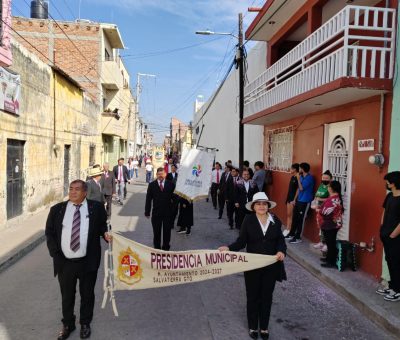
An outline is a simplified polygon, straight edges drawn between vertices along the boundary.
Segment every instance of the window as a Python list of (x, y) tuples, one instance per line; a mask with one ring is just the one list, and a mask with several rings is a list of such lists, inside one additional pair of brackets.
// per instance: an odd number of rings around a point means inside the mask
[(95, 163), (95, 152), (96, 148), (95, 145), (91, 144), (89, 148), (89, 166), (93, 166)]
[(290, 169), (292, 163), (293, 143), (293, 126), (286, 127), (267, 131), (267, 139), (268, 143), (267, 150), (267, 158), (268, 162), (267, 167), (268, 169), (277, 171), (288, 172)]
[(111, 57), (110, 54), (106, 48), (104, 52), (105, 54), (105, 61), (109, 61), (113, 59)]

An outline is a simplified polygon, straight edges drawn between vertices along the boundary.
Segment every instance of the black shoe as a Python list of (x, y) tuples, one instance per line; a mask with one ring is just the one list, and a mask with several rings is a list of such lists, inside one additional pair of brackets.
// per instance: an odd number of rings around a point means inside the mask
[(86, 339), (90, 337), (91, 333), (91, 329), (89, 324), (83, 324), (82, 326), (81, 324), (80, 337), (82, 339)]
[(190, 234), (191, 236), (191, 230), (189, 229), (187, 229), (185, 235), (189, 236)]
[(218, 219), (222, 219), (222, 216), (218, 216)]
[(327, 263), (321, 263), (321, 267), (328, 268), (336, 268), (336, 265), (335, 264)]
[(283, 237), (286, 239), (291, 239), (295, 236), (290, 234), (290, 233), (287, 235)]
[(253, 330), (249, 330), (249, 336), (253, 339), (258, 339), (258, 331)]
[(206, 202), (209, 202), (209, 198), (206, 198)]
[(269, 339), (269, 332), (261, 331), (260, 332), (261, 339)]
[(62, 330), (59, 333), (57, 340), (63, 340), (67, 339), (70, 335), (76, 328), (75, 326), (63, 326)]
[(186, 233), (186, 228), (180, 228), (177, 232), (178, 234), (182, 234)]
[(327, 258), (325, 257), (321, 257), (320, 260), (322, 262), (327, 262)]
[(122, 206), (124, 204), (122, 203), (124, 202), (120, 201), (117, 203)]

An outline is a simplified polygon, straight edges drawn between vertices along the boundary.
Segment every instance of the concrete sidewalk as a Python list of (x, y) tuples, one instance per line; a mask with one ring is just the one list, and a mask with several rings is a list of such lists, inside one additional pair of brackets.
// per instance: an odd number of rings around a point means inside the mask
[(350, 303), (373, 321), (391, 333), (400, 338), (400, 302), (389, 302), (384, 300), (383, 297), (375, 293), (378, 284), (374, 278), (362, 272), (358, 271), (354, 272), (349, 269), (341, 272), (336, 269), (324, 268), (320, 266), (320, 261), (321, 253), (313, 248), (311, 243), (304, 239), (303, 242), (298, 244), (288, 244), (288, 255), (307, 270), (341, 295)]
[[(400, 303), (384, 301), (382, 296), (376, 295), (377, 281), (362, 272), (354, 272), (347, 270), (343, 272), (333, 269), (321, 268), (319, 259), (320, 254), (314, 250), (309, 242), (303, 240), (302, 244), (288, 245), (288, 255), (306, 269), (345, 298), (350, 303), (362, 312), (366, 316), (398, 338), (400, 338)], [(2, 245), (0, 249), (0, 273), (45, 240), (44, 230), (49, 207), (23, 221), (15, 221), (14, 225), (0, 233), (0, 241)], [(134, 218), (139, 218), (131, 214), (131, 208), (126, 206), (120, 207), (114, 206), (114, 216), (111, 223), (118, 229), (130, 230)], [(135, 191), (144, 196), (147, 184), (139, 178), (132, 187)], [(128, 194), (128, 200), (133, 193), (131, 188)], [(150, 234), (145, 237), (151, 243)]]

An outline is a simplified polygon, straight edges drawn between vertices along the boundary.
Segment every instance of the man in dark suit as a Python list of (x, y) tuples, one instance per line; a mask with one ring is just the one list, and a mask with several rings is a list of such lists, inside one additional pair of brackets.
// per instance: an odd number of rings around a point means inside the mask
[(114, 166), (113, 170), (115, 178), (116, 185), (118, 196), (118, 201), (120, 205), (123, 205), (123, 201), (126, 197), (126, 183), (128, 183), (130, 179), (129, 174), (129, 172), (127, 168), (124, 164), (124, 158), (120, 158), (119, 160), (118, 158), (118, 165)]
[[(174, 183), (175, 187), (177, 182), (178, 177), (178, 173), (176, 172), (177, 168), (175, 164), (171, 164), (171, 172), (166, 175), (166, 180), (168, 180)], [(180, 200), (178, 195), (174, 194), (173, 195), (173, 221), (172, 228), (174, 228), (174, 225), (176, 217), (178, 213), (179, 202)]]
[(53, 259), (54, 269), (54, 275), (58, 277), (62, 298), (63, 327), (58, 336), (58, 340), (67, 339), (72, 331), (75, 330), (75, 320), (74, 309), (76, 284), (79, 279), (79, 289), (81, 297), (80, 316), (80, 322), (81, 326), (80, 337), (84, 339), (89, 338), (91, 333), (90, 324), (93, 317), (94, 297), (94, 289), (97, 277), (97, 273), (101, 258), (100, 236), (107, 241), (111, 241), (111, 237), (107, 232), (107, 216), (103, 204), (86, 199), (87, 191), (87, 184), (81, 180), (76, 180), (70, 183), (69, 192), (69, 200), (55, 205), (50, 210), (47, 220), (45, 234), (50, 255)]
[(109, 170), (109, 163), (104, 163), (103, 168), (103, 173), (101, 179), (101, 185), (103, 193), (105, 198), (106, 204), (106, 208), (108, 220), (110, 220), (111, 216), (112, 198), (116, 193), (116, 186), (114, 172)]
[(98, 167), (94, 168), (89, 169), (89, 173), (88, 174), (89, 180), (87, 180), (87, 187), (88, 187), (86, 199), (93, 200), (104, 204), (105, 200), (104, 195), (102, 191), (101, 184), (102, 169)]
[(231, 230), (232, 228), (233, 230), (233, 225), (234, 221), (233, 216), (235, 213), (235, 221), (237, 218), (237, 210), (235, 207), (235, 192), (237, 183), (240, 179), (239, 174), (239, 169), (235, 167), (232, 167), (231, 174), (227, 179), (225, 186), (225, 197), (227, 208), (228, 222)]
[[(152, 210), (151, 220), (153, 228), (153, 237), (154, 248), (158, 249), (169, 250), (170, 248), (170, 241), (171, 231), (173, 224), (173, 200), (174, 202), (173, 194), (175, 187), (174, 183), (165, 179), (166, 175), (163, 167), (158, 168), (156, 173), (157, 179), (150, 183), (147, 190), (145, 209), (145, 216), (149, 219), (151, 210)], [(163, 235), (163, 242), (161, 247), (161, 231)]]
[(221, 177), (217, 193), (218, 193), (219, 218), (221, 220), (226, 200), (225, 195), (226, 185), (227, 181), (231, 175), (230, 174), (232, 167), (230, 164), (225, 163), (225, 167), (224, 172)]
[(244, 218), (246, 214), (251, 213), (247, 208), (246, 210), (246, 204), (252, 200), (255, 193), (259, 192), (257, 185), (250, 179), (250, 174), (247, 169), (242, 171), (242, 177), (238, 181), (235, 190), (235, 206), (236, 210), (235, 219), (236, 228), (240, 229)]

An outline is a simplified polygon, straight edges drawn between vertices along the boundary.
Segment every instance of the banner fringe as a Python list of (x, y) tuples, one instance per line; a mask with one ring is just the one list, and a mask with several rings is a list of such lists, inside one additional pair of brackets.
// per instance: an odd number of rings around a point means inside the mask
[(197, 196), (194, 198), (193, 199), (183, 193), (179, 191), (176, 191), (175, 189), (174, 194), (175, 194), (189, 201), (189, 202), (193, 202), (198, 201), (200, 200), (208, 197), (208, 195), (205, 195)]

